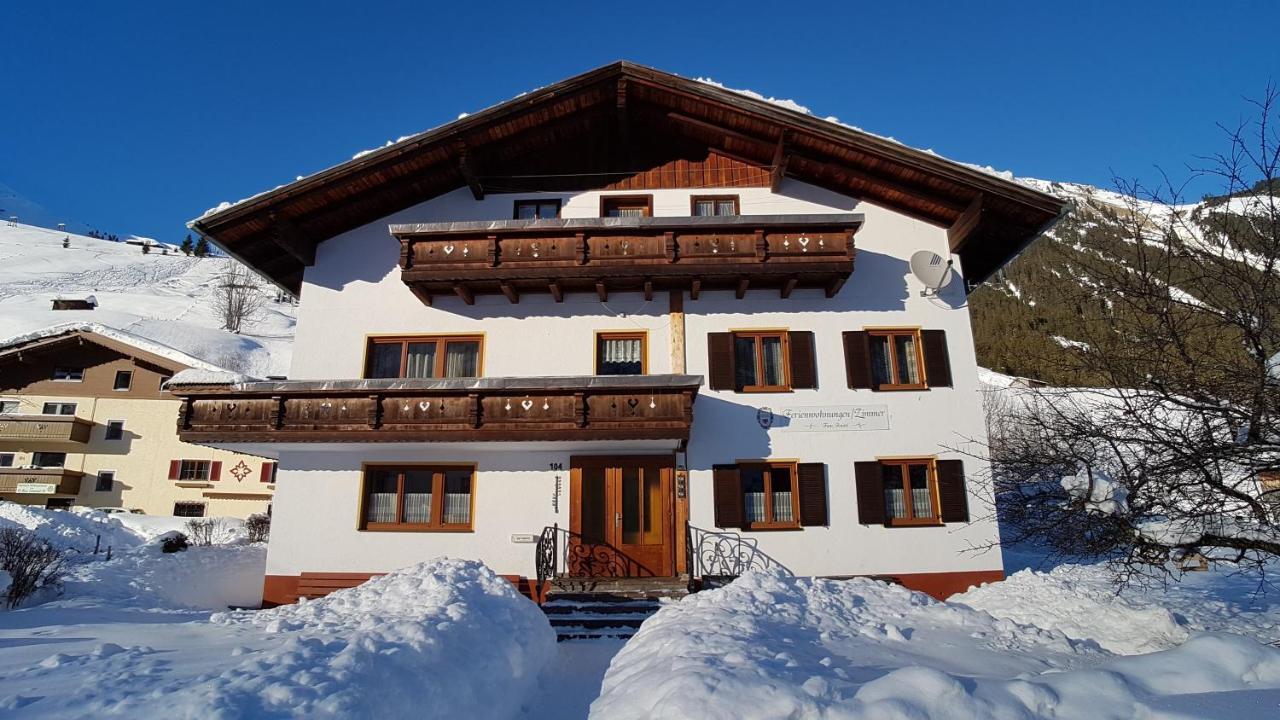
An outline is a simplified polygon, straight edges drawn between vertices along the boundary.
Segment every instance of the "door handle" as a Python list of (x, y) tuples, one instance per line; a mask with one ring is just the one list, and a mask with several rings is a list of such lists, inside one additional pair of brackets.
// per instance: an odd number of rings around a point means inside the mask
[(619, 512), (615, 514), (615, 527), (620, 527), (622, 523), (622, 514)]

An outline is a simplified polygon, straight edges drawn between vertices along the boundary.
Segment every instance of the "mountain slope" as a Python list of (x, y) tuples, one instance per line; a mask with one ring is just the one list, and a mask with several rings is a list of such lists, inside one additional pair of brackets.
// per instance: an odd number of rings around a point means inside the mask
[[(146, 337), (216, 365), (258, 376), (288, 374), (295, 320), (295, 306), (268, 300), (260, 317), (240, 336), (223, 330), (213, 307), (219, 277), (228, 259), (187, 257), (156, 247), (144, 255), (140, 247), (20, 224), (0, 223), (0, 339), (67, 322), (95, 322)], [(96, 310), (51, 310), (53, 299), (59, 296), (81, 297), (93, 294), (99, 304)], [(274, 290), (263, 288), (269, 299), (275, 296)]]

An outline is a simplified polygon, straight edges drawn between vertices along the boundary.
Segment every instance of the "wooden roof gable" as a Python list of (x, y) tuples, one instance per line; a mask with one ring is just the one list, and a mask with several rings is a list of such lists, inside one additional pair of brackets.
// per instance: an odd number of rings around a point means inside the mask
[(167, 373), (173, 374), (190, 368), (190, 366), (172, 358), (148, 351), (123, 341), (83, 329), (69, 329), (61, 333), (45, 336), (35, 337), (8, 345), (0, 348), (0, 365), (9, 362), (22, 362), (27, 355), (39, 354), (69, 350), (88, 344), (97, 345), (119, 356)]
[(1063, 213), (1065, 202), (1009, 180), (883, 138), (723, 88), (627, 62), (618, 62), (548, 86), (367, 154), (195, 220), (190, 226), (288, 291), (299, 291), (304, 267), (313, 264), (317, 243), (457, 188), (466, 187), (479, 199), (487, 192), (607, 187), (693, 145), (764, 173), (751, 183), (777, 187), (784, 175), (881, 205), (947, 228), (953, 251), (960, 253), (970, 282), (984, 280)]

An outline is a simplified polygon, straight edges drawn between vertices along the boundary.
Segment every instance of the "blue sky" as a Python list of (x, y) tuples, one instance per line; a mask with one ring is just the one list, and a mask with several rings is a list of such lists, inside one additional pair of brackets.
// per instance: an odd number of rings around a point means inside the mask
[[(184, 222), (221, 201), (241, 198), (348, 159), (356, 153), (614, 60), (628, 59), (687, 76), (710, 77), (729, 86), (797, 100), (815, 112), (949, 156), (1041, 178), (1108, 185), (1113, 175), (1154, 179), (1157, 165), (1179, 176), (1198, 156), (1223, 148), (1217, 122), (1233, 123), (1249, 112), (1243, 98), (1260, 96), (1268, 80), (1280, 81), (1280, 3), (1092, 2), (865, 3), (739, 2), (700, 6), (695, 3), (450, 3), (206, 2), (15, 2), (0, 14), (0, 181), (55, 214), (118, 234), (135, 233), (173, 242), (186, 233)], [(1197, 193), (1216, 189), (1204, 182), (1192, 186)]]

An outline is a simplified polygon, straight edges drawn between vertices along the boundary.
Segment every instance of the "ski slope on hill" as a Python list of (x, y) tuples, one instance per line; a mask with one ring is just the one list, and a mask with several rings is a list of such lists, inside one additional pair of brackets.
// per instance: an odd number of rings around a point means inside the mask
[[(159, 247), (144, 255), (139, 247), (21, 224), (0, 223), (0, 340), (53, 325), (74, 322), (93, 322), (137, 334), (172, 347), (213, 364), (260, 377), (288, 374), (295, 320), (295, 306), (274, 302), (275, 289), (263, 284), (267, 300), (263, 312), (239, 335), (224, 331), (213, 307), (218, 278), (228, 260), (217, 258), (194, 258), (172, 253), (162, 255)], [(52, 299), (61, 296), (83, 297), (94, 295), (99, 305), (95, 310), (52, 310)], [(63, 248), (63, 238), (69, 239), (69, 247)]]

